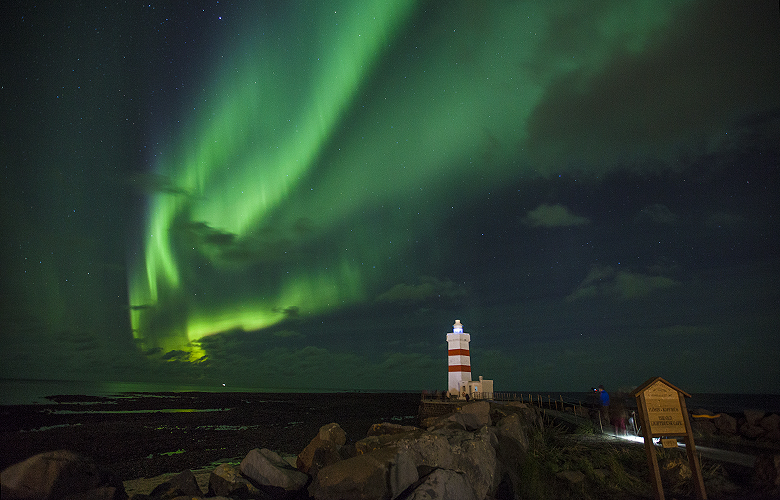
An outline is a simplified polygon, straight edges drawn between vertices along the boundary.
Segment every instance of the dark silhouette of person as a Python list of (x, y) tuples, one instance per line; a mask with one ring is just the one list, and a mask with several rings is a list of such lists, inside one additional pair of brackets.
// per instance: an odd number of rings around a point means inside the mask
[(609, 395), (605, 389), (603, 385), (599, 385), (597, 390), (599, 398), (599, 407), (601, 418), (603, 423), (609, 422), (609, 413), (610, 399)]
[(609, 406), (610, 421), (615, 430), (615, 435), (626, 435), (626, 423), (628, 416), (622, 397), (614, 397)]

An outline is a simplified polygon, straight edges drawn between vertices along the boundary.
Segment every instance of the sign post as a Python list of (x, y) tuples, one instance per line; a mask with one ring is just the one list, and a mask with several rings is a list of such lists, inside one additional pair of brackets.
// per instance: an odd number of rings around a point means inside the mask
[[(695, 445), (685, 402), (685, 397), (691, 396), (660, 377), (654, 377), (641, 385), (631, 394), (636, 398), (644, 440), (644, 444), (656, 500), (664, 500), (664, 494), (661, 482), (660, 472), (653, 442), (654, 437), (669, 438), (679, 436), (684, 437), (688, 461), (693, 475), (694, 486), (697, 498), (701, 500), (707, 499), (698, 458), (695, 451)], [(663, 439), (665, 447), (676, 446), (676, 439)]]

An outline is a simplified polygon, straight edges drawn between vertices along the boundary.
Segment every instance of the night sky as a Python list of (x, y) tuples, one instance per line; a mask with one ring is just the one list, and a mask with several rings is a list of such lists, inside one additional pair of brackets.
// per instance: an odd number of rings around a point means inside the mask
[(447, 335), (458, 318), (471, 336), (472, 375), (494, 380), (495, 391), (630, 389), (657, 375), (688, 392), (780, 392), (780, 174), (780, 19), (777, 1), (602, 0), (591, 2), (525, 1), (127, 1), (115, 2), (8, 2), (4, 4), (0, 78), (0, 212), (2, 223), (0, 283), (0, 378), (163, 382), (284, 389), (411, 390), (447, 388)]

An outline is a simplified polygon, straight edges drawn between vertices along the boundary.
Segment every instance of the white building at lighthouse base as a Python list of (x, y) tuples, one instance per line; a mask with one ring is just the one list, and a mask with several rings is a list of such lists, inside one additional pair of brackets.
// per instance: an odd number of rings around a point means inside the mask
[(478, 399), (483, 398), (492, 398), (493, 390), (493, 380), (484, 380), (481, 375), (478, 381), (472, 381), (470, 358), (470, 335), (463, 332), (463, 325), (457, 319), (453, 327), (453, 332), (447, 334), (448, 352), (448, 393), (452, 396), (464, 397), (466, 393), (472, 398)]

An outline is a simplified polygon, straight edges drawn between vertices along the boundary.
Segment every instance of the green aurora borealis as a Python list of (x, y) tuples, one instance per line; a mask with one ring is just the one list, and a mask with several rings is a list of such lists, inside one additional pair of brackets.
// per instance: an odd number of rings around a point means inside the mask
[[(588, 5), (554, 2), (377, 2), (201, 2), (188, 6), (141, 3), (90, 11), (16, 7), (13, 28), (15, 55), (4, 55), (4, 98), (4, 334), (3, 377), (163, 380), (208, 384), (226, 381), (267, 388), (431, 389), (446, 382), (445, 333), (459, 317), (472, 335), (475, 374), (495, 379), (501, 389), (579, 390), (602, 382), (627, 388), (657, 374), (689, 390), (778, 392), (778, 317), (777, 148), (780, 119), (777, 5), (761, 1), (748, 13), (735, 2), (602, 1)], [(724, 374), (746, 364), (756, 367), (762, 381), (757, 387)], [(723, 375), (704, 376), (715, 365)]]
[[(328, 253), (315, 268), (287, 260), (283, 255), (298, 253), (325, 237), (334, 220), (350, 216), (358, 207), (334, 203), (333, 191), (317, 188), (327, 194), (298, 201), (291, 210), (293, 193), (303, 187), (359, 89), (412, 6), (407, 2), (377, 2), (361, 4), (360, 13), (345, 6), (346, 15), (322, 7), (302, 19), (290, 18), (284, 40), (268, 43), (251, 34), (217, 71), (215, 80), (207, 83), (217, 97), (184, 117), (188, 124), (170, 153), (154, 167), (178, 189), (175, 195), (160, 193), (152, 198), (143, 260), (130, 276), (130, 295), (133, 306), (132, 323), (137, 337), (164, 349), (191, 349), (191, 343), (204, 336), (236, 328), (255, 330), (271, 325), (286, 317), (281, 308), (293, 306), (308, 314), (363, 299), (359, 266), (351, 258)], [(214, 273), (239, 285), (271, 285), (274, 291), (266, 297), (180, 297), (193, 287), (192, 280), (212, 279)], [(265, 276), (267, 266), (286, 265), (285, 276)], [(181, 268), (196, 263), (215, 268), (198, 273)], [(304, 45), (299, 38), (308, 25), (313, 40)], [(272, 220), (283, 231), (268, 230)], [(289, 45), (298, 50), (282, 50)]]

